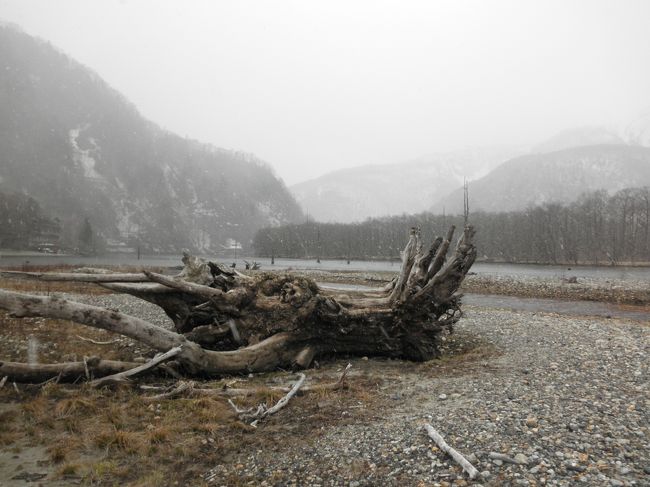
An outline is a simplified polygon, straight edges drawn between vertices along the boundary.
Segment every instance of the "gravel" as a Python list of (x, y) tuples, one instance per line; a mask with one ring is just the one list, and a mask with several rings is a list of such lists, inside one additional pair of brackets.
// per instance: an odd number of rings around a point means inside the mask
[[(649, 324), (630, 321), (577, 318), (556, 315), (467, 307), (467, 315), (457, 326), (458, 339), (477, 340), (493, 345), (499, 354), (487, 359), (479, 358), (473, 367), (431, 376), (427, 371), (436, 367), (437, 362), (407, 367), (400, 361), (354, 361), (356, 374), (379, 374), (389, 378), (376, 393), (376, 414), (368, 420), (329, 426), (310, 438), (289, 437), (270, 450), (246, 450), (206, 473), (211, 485), (219, 485), (236, 473), (242, 484), (259, 485), (474, 485), (633, 486), (650, 485), (647, 469), (650, 464), (648, 372)], [(474, 461), (482, 476), (471, 482), (452, 460), (435, 448), (421, 426), (428, 421), (450, 445)], [(293, 421), (290, 404), (284, 417), (285, 422)]]
[[(496, 352), (487, 357), (478, 355), (470, 367), (444, 368), (444, 360), (418, 364), (381, 360), (355, 360), (351, 379), (376, 375), (383, 380), (364, 407), (369, 410), (363, 420), (331, 422), (309, 437), (288, 433), (271, 448), (245, 447), (208, 471), (204, 478), (211, 485), (226, 485), (235, 475), (242, 485), (277, 485), (368, 486), (372, 485), (495, 486), (519, 485), (526, 486), (646, 486), (650, 485), (650, 413), (649, 375), (650, 323), (630, 320), (573, 317), (549, 313), (522, 312), (491, 308), (465, 306), (466, 316), (456, 325), (456, 340), (480, 343)], [(126, 312), (169, 328), (172, 323), (159, 308), (127, 295), (73, 296), (73, 299)], [(437, 449), (423, 430), (424, 421), (430, 423), (450, 445), (470, 459), (482, 474), (472, 482), (451, 459)], [(290, 405), (274, 421), (291, 422), (319, 420), (304, 418)], [(324, 369), (340, 368), (341, 362), (330, 362)], [(269, 425), (261, 424), (255, 434), (262, 434)], [(352, 414), (342, 409), (340, 419)]]

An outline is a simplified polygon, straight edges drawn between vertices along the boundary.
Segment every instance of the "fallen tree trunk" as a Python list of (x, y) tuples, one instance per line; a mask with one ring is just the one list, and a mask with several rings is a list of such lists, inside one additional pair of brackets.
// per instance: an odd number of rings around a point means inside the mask
[(90, 282), (152, 302), (163, 308), (174, 324), (175, 332), (125, 314), (53, 297), (34, 296), (0, 290), (0, 307), (18, 317), (37, 316), (64, 319), (114, 332), (139, 341), (160, 352), (180, 347), (174, 358), (181, 371), (188, 375), (212, 377), (228, 374), (255, 372), (290, 366), (305, 368), (318, 356), (335, 354), (378, 355), (421, 361), (437, 356), (440, 333), (452, 327), (461, 317), (460, 298), (456, 293), (476, 256), (472, 227), (466, 227), (449, 260), (447, 256), (454, 230), (452, 226), (445, 239), (437, 238), (427, 250), (423, 249), (419, 229), (412, 228), (399, 275), (387, 286), (374, 292), (340, 292), (320, 289), (312, 279), (288, 274), (264, 273), (249, 277), (217, 264), (184, 254), (184, 269), (174, 277), (148, 272), (133, 274), (101, 274), (60, 274), (10, 273), (25, 278)]

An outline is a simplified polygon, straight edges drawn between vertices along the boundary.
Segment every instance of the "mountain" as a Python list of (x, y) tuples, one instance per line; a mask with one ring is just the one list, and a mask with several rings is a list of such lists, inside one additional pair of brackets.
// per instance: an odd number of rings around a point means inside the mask
[[(531, 205), (538, 205), (550, 202), (569, 202), (575, 200), (584, 192), (606, 189), (611, 193), (624, 188), (650, 185), (650, 148), (639, 146), (613, 145), (594, 145), (592, 146), (576, 147), (542, 154), (531, 154), (508, 160), (483, 177), (469, 183), (470, 211), (509, 211), (522, 210)], [(433, 205), (432, 211), (439, 212), (444, 206), (449, 213), (462, 213), (462, 189), (458, 189)]]
[(575, 128), (563, 131), (541, 143), (531, 149), (531, 153), (545, 153), (558, 151), (575, 147), (595, 145), (625, 145), (626, 141), (616, 132), (605, 127), (595, 126)]
[(624, 129), (623, 134), (629, 144), (634, 145), (639, 145), (647, 147), (650, 147), (650, 109), (648, 109), (642, 113)]
[(93, 72), (43, 41), (36, 39), (9, 25), (0, 24), (0, 192), (25, 194), (34, 198), (51, 216), (60, 218), (64, 241), (72, 247), (87, 219), (97, 237), (131, 245), (137, 244), (157, 251), (176, 251), (183, 247), (201, 251), (217, 250), (228, 241), (240, 241), (245, 247), (259, 227), (291, 222), (302, 218), (301, 210), (282, 182), (276, 178), (267, 164), (251, 155), (217, 148), (175, 135), (144, 119), (134, 106)]
[(516, 150), (508, 148), (486, 148), (484, 149), (470, 149), (427, 156), (405, 163), (382, 165), (370, 165), (340, 170), (326, 174), (318, 178), (291, 186), (290, 189), (305, 211), (316, 220), (324, 222), (340, 222), (345, 223), (365, 220), (370, 217), (397, 215), (404, 213), (416, 213), (427, 210), (432, 203), (463, 184), (463, 178), (469, 179), (479, 177), (497, 164), (518, 153)]

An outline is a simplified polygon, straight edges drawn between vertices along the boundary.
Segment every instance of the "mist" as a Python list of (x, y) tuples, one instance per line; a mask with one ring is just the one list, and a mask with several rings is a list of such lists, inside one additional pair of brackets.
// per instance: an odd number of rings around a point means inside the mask
[(20, 25), (27, 33), (43, 38), (91, 68), (135, 104), (145, 117), (176, 133), (226, 148), (251, 152), (270, 163), (277, 175), (290, 185), (336, 169), (361, 165), (400, 162), (432, 153), (469, 147), (532, 145), (561, 130), (584, 125), (616, 126), (628, 123), (650, 106), (650, 66), (648, 59), (650, 3), (641, 1), (501, 2), (288, 2), (56, 1), (0, 0), (0, 19)]

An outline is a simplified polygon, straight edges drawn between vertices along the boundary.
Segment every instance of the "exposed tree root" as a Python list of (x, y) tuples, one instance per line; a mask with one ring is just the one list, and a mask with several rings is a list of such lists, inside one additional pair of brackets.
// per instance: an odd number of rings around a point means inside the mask
[[(0, 290), (0, 307), (17, 317), (44, 317), (68, 320), (122, 335), (138, 341), (159, 352), (174, 350), (175, 370), (184, 376), (207, 377), (265, 371), (281, 367), (307, 368), (317, 356), (334, 354), (379, 355), (418, 361), (427, 360), (437, 355), (439, 334), (461, 318), (460, 299), (456, 292), (475, 259), (476, 251), (472, 243), (473, 229), (467, 226), (448, 261), (447, 257), (454, 231), (452, 226), (445, 239), (437, 238), (425, 252), (418, 229), (412, 229), (398, 276), (385, 288), (369, 293), (322, 291), (313, 280), (288, 274), (263, 273), (254, 277), (246, 276), (224, 266), (185, 254), (183, 260), (185, 267), (176, 277), (146, 271), (140, 274), (78, 273), (50, 274), (13, 272), (5, 275), (32, 279), (90, 282), (155, 303), (163, 309), (174, 323), (175, 332), (129, 315), (55, 297), (36, 296)], [(124, 372), (130, 366), (97, 359), (97, 363), (50, 364), (1, 364), (0, 373), (18, 381), (42, 381), (57, 375), (64, 381), (81, 379)]]

